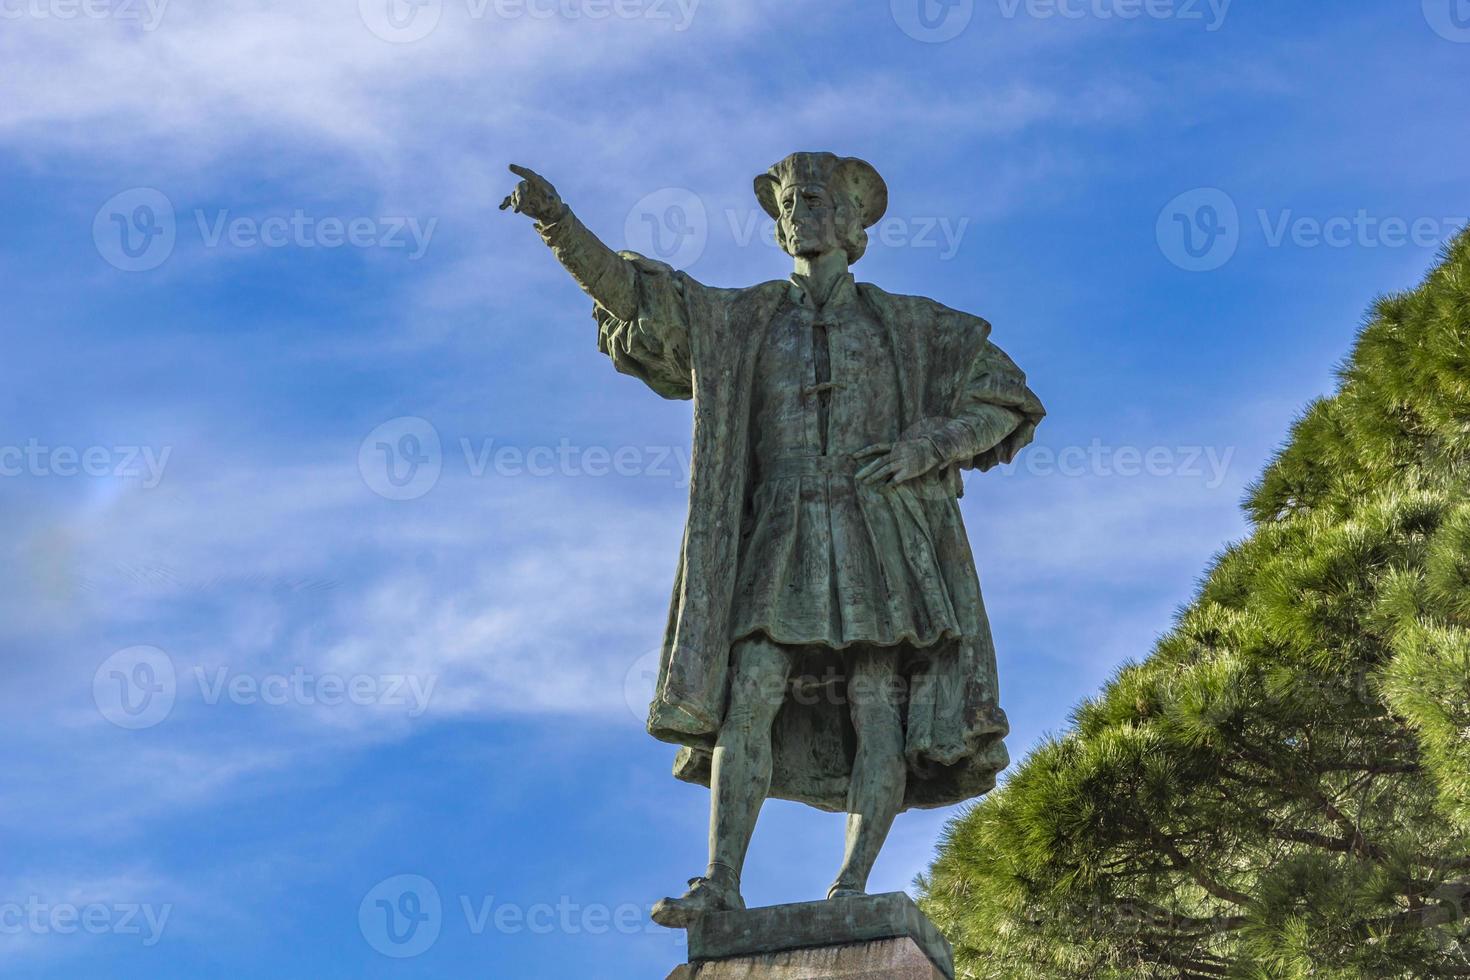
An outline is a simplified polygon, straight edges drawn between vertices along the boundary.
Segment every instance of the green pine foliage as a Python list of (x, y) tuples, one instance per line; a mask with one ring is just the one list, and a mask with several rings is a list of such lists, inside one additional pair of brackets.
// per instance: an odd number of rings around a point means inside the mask
[(954, 941), (962, 978), (1267, 978), (1329, 980), (1470, 976), (1470, 478), (1470, 242), (1467, 233), (1417, 290), (1379, 302), (1341, 373), (1339, 393), (1310, 406), (1246, 500), (1253, 533), (1218, 558), (1194, 601), (1148, 659), (1122, 668), (1099, 696), (1076, 709), (1068, 732), (1039, 746), (1001, 788), (952, 823), (931, 871), (919, 881), (924, 909)]

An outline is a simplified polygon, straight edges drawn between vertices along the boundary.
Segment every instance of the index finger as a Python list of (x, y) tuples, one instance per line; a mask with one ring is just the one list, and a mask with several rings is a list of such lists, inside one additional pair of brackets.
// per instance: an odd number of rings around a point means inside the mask
[(509, 171), (518, 176), (528, 180), (537, 178), (538, 176), (535, 172), (526, 167), (512, 163), (508, 165)]
[(861, 459), (886, 453), (891, 449), (891, 445), (887, 443), (878, 443), (852, 453), (852, 457), (856, 459)]

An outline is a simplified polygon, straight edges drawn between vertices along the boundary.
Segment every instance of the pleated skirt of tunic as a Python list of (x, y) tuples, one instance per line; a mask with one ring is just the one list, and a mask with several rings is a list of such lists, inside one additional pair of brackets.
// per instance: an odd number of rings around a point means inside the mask
[(755, 490), (742, 532), (732, 641), (760, 633), (783, 645), (844, 649), (856, 645), (930, 647), (941, 642), (987, 631), (975, 567), (957, 500), (932, 478), (883, 489), (860, 484), (851, 476), (824, 473), (779, 476), (762, 482)]

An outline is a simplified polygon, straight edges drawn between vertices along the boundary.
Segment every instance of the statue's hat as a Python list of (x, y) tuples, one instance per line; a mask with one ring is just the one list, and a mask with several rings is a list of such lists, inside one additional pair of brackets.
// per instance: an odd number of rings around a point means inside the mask
[(794, 183), (812, 183), (841, 188), (856, 201), (861, 213), (863, 227), (867, 228), (877, 223), (887, 210), (888, 194), (886, 184), (875, 168), (863, 160), (851, 157), (840, 157), (828, 152), (798, 152), (790, 155), (754, 179), (755, 193), (764, 211), (773, 218), (780, 218), (779, 192), (782, 187)]

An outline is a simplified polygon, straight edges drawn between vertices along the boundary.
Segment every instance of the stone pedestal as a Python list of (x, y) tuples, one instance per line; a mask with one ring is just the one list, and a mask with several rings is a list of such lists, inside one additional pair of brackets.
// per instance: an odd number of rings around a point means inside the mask
[(676, 969), (667, 980), (953, 980), (952, 952), (949, 943), (904, 892), (720, 913), (702, 918), (689, 930), (689, 963)]

